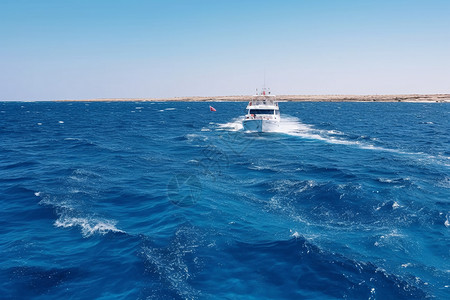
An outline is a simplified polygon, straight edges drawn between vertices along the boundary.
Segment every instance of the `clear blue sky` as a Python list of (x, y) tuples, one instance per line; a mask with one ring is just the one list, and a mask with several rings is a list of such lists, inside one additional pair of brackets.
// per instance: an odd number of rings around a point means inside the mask
[(450, 0), (299, 0), (295, 1), (173, 0), (148, 1), (138, 0), (0, 0), (0, 100), (38, 100), (98, 98), (247, 95), (262, 85), (265, 70), (268, 85), (275, 94), (380, 94), (403, 93), (450, 93)]

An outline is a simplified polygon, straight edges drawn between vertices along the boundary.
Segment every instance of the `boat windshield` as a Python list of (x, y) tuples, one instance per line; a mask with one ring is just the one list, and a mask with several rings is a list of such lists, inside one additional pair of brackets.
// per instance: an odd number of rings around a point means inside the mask
[(249, 114), (274, 114), (274, 110), (272, 109), (250, 109)]

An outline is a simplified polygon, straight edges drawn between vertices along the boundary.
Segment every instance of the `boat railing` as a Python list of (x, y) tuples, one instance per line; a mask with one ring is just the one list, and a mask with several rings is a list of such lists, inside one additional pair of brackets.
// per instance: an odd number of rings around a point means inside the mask
[(267, 105), (278, 106), (278, 103), (272, 99), (266, 99), (262, 100), (256, 99), (252, 99), (249, 103), (250, 106), (263, 105)]

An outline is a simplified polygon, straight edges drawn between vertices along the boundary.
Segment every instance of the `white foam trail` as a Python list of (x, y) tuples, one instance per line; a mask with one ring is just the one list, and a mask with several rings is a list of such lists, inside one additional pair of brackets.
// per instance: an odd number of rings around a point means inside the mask
[[(396, 149), (391, 149), (373, 145), (363, 141), (354, 141), (345, 139), (345, 133), (335, 130), (322, 130), (314, 128), (312, 125), (302, 123), (298, 118), (283, 114), (278, 128), (271, 128), (269, 132), (285, 134), (311, 140), (317, 140), (332, 144), (354, 146), (363, 149), (368, 150), (389, 152), (403, 155), (420, 156), (426, 159), (442, 165), (449, 166), (450, 157), (429, 155), (424, 153), (420, 153), (408, 152)], [(239, 131), (243, 129), (242, 122), (246, 116), (240, 116), (227, 123), (221, 124), (216, 124), (219, 128), (215, 130)]]
[[(310, 125), (304, 124), (297, 118), (288, 116), (284, 116), (281, 120), (279, 128), (274, 131), (294, 136), (298, 136), (307, 139), (311, 139), (318, 140), (333, 144), (356, 146), (361, 149), (388, 152), (405, 155), (417, 156), (421, 156), (427, 159), (446, 166), (450, 165), (444, 160), (450, 160), (450, 157), (429, 155), (425, 153), (417, 153), (404, 151), (396, 149), (391, 149), (374, 145), (360, 141), (354, 141), (346, 140), (343, 136), (346, 134), (339, 131), (331, 130), (319, 130)], [(330, 134), (339, 136), (341, 137), (329, 136)]]
[[(344, 135), (344, 133), (338, 131), (332, 130), (328, 131), (315, 129), (310, 125), (302, 123), (300, 121), (298, 118), (289, 116), (283, 116), (278, 127), (279, 128), (273, 128), (268, 132), (281, 133), (296, 136), (308, 139), (312, 139), (339, 144), (343, 144), (356, 143), (354, 142), (337, 139), (333, 137), (329, 137), (323, 136), (323, 134)], [(241, 116), (234, 119), (230, 122), (222, 124), (218, 124), (219, 130), (238, 131), (243, 129), (242, 121), (244, 120), (245, 116)]]
[(113, 220), (103, 220), (75, 217), (62, 216), (57, 220), (55, 221), (54, 226), (59, 227), (68, 228), (77, 226), (81, 227), (82, 233), (84, 237), (89, 237), (96, 233), (99, 233), (103, 235), (109, 232), (116, 232), (123, 233), (125, 232), (119, 229), (115, 226), (117, 222)]
[[(283, 116), (281, 120), (279, 128), (274, 128), (271, 132), (283, 133), (288, 135), (301, 137), (307, 139), (318, 140), (333, 144), (347, 145), (364, 146), (358, 141), (352, 141), (346, 140), (340, 137), (338, 138), (328, 135), (336, 135), (341, 136), (346, 135), (340, 131), (332, 130), (322, 130), (316, 129), (311, 125), (305, 124), (301, 122), (298, 118), (289, 116)], [(375, 147), (370, 145), (366, 145), (369, 147)]]
[[(354, 145), (360, 145), (360, 142), (349, 141), (331, 136), (330, 138), (327, 134), (334, 135), (342, 136), (345, 134), (336, 130), (321, 130), (315, 129), (310, 125), (302, 123), (298, 118), (284, 115), (281, 119), (280, 123), (278, 128), (273, 128), (268, 132), (281, 133), (289, 135), (301, 137), (307, 139), (319, 140), (335, 144)], [(244, 120), (245, 116), (241, 116), (234, 119), (230, 122), (222, 124), (217, 124), (220, 130), (238, 131), (243, 129), (242, 121)]]
[(230, 122), (222, 124), (217, 124), (219, 128), (218, 130), (238, 131), (239, 131), (243, 129), (242, 121), (244, 120), (244, 116), (241, 116), (234, 119)]

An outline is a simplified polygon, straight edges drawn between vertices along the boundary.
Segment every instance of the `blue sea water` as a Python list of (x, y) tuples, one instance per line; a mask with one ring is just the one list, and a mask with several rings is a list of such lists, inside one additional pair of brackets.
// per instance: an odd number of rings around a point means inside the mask
[[(280, 103), (283, 121), (276, 133), (243, 133), (241, 123), (246, 103), (140, 102), (97, 103), (93, 102), (2, 102), (0, 106), (0, 252), (0, 299), (312, 299), (450, 299), (450, 104), (391, 103)], [(217, 108), (216, 112), (209, 112), (209, 104)]]

